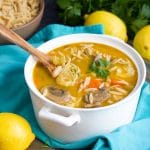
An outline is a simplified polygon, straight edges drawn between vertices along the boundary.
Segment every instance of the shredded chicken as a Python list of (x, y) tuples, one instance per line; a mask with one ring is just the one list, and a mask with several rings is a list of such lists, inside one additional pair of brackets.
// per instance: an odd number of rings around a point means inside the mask
[(52, 73), (52, 75), (54, 78), (58, 76), (61, 72), (63, 68), (61, 67), (63, 66), (57, 66)]
[(80, 73), (80, 68), (74, 64), (72, 63), (67, 63), (64, 67), (61, 72), (57, 77), (56, 79), (56, 83), (59, 85), (66, 86), (71, 86), (75, 85), (78, 79), (79, 79)]
[(88, 86), (90, 82), (91, 78), (92, 77), (86, 77), (85, 79), (80, 85), (78, 92), (80, 92)]

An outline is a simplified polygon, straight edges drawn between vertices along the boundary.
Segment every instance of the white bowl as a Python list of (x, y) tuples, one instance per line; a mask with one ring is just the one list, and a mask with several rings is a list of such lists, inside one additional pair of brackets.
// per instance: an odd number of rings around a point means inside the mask
[(138, 75), (138, 79), (135, 87), (129, 95), (122, 100), (114, 104), (107, 106), (103, 107), (86, 109), (84, 108), (72, 108), (60, 105), (53, 102), (49, 100), (42, 95), (40, 93), (35, 86), (33, 82), (33, 69), (37, 61), (36, 61), (34, 57), (30, 56), (27, 61), (25, 65), (25, 79), (29, 89), (31, 97), (36, 118), (42, 130), (49, 136), (55, 139), (60, 140), (67, 143), (100, 135), (101, 134), (108, 133), (123, 125), (127, 124), (131, 122), (134, 116), (138, 102), (139, 97), (141, 88), (144, 83), (146, 75), (146, 68), (143, 60), (139, 54), (130, 46), (118, 39), (110, 36), (105, 35), (91, 34), (71, 34), (73, 35), (68, 35), (53, 39), (43, 44), (38, 49), (46, 53), (60, 46), (72, 43), (83, 42), (92, 42), (105, 44), (116, 48), (123, 52), (131, 58), (135, 64), (137, 68)]

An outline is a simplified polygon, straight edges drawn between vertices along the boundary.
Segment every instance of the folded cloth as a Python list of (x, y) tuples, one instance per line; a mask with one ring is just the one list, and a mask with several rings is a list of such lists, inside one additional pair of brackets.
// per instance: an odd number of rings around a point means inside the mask
[[(54, 140), (52, 137), (48, 137), (40, 128), (37, 123), (34, 115), (30, 97), (27, 86), (24, 79), (24, 65), (27, 58), (29, 54), (17, 46), (15, 45), (1, 45), (0, 48), (0, 112), (11, 112), (16, 113), (22, 116), (27, 119), (30, 123), (33, 131), (38, 139), (39, 139), (50, 146), (54, 148), (71, 149), (81, 149), (81, 148), (97, 150), (101, 149), (124, 150), (145, 150), (150, 149), (150, 125), (149, 127), (150, 121), (150, 91), (149, 84), (145, 82), (144, 86), (142, 88), (141, 94), (136, 114), (133, 122), (127, 125), (121, 127), (113, 132), (109, 134), (100, 135), (96, 137), (76, 142), (66, 144), (59, 141)], [(29, 41), (35, 47), (41, 44), (46, 41), (56, 37), (68, 34), (81, 33), (90, 33), (103, 34), (103, 26), (99, 25), (87, 27), (70, 27), (61, 25), (53, 24), (55, 25), (50, 25), (46, 27), (33, 36)]]

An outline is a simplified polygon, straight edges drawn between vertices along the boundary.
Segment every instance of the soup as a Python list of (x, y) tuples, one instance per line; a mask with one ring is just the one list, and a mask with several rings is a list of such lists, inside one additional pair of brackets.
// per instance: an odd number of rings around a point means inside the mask
[(110, 105), (119, 101), (126, 97), (132, 90), (134, 88), (137, 81), (137, 70), (134, 64), (130, 58), (125, 54), (117, 49), (103, 44), (93, 43), (75, 43), (73, 44), (69, 44), (55, 49), (49, 52), (48, 54), (52, 63), (56, 65), (56, 67), (53, 72), (53, 76), (51, 76), (47, 69), (39, 62), (35, 66), (33, 73), (33, 77), (34, 83), (38, 90), (46, 97), (50, 100), (62, 105), (79, 108), (87, 108), (100, 107)]

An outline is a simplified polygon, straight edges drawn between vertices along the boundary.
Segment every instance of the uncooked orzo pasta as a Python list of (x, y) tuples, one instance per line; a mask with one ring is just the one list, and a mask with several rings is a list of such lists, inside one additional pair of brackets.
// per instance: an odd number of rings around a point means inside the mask
[(0, 24), (2, 24), (6, 26), (8, 28), (16, 28), (25, 24), (29, 22), (34, 18), (36, 17), (39, 11), (40, 7), (40, 0), (0, 0)]

